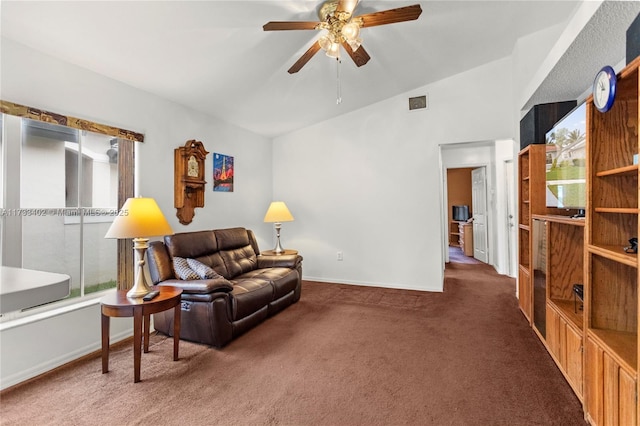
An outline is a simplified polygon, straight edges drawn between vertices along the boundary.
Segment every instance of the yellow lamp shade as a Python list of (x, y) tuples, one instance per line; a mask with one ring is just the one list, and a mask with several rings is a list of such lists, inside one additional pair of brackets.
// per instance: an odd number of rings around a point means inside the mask
[(280, 222), (293, 221), (294, 219), (292, 215), (284, 202), (280, 201), (273, 201), (270, 205), (266, 213), (264, 218), (264, 222)]
[(104, 238), (115, 238), (119, 239), (130, 238), (140, 238), (170, 235), (174, 233), (159, 207), (153, 198), (128, 198), (120, 211), (120, 215), (115, 218)]

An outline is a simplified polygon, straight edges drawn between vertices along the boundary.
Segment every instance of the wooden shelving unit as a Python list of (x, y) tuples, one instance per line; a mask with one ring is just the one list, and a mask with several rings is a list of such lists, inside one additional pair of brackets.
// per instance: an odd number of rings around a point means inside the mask
[[(556, 215), (534, 215), (535, 220), (543, 221), (546, 225), (545, 264), (546, 274), (544, 300), (536, 301), (536, 306), (545, 305), (544, 318), (538, 318), (541, 309), (536, 309), (534, 315), (534, 326), (558, 366), (579, 399), (583, 401), (583, 358), (584, 324), (584, 303), (573, 291), (574, 284), (584, 284), (584, 240), (585, 220)], [(540, 323), (544, 323), (544, 330), (540, 329)]]
[(459, 238), (460, 240), (459, 226), (457, 221), (450, 221), (449, 228), (449, 246), (455, 247), (459, 247), (460, 245)]
[(637, 384), (638, 380), (638, 255), (625, 253), (624, 248), (631, 237), (637, 237), (639, 228), (638, 179), (638, 165), (633, 165), (633, 156), (639, 152), (638, 123), (638, 89), (640, 56), (618, 74), (617, 93), (613, 106), (607, 113), (601, 113), (594, 108), (591, 97), (587, 101), (588, 202), (585, 265), (585, 317), (586, 321), (585, 368), (585, 408), (587, 421), (595, 425), (611, 424), (630, 425), (638, 424)]
[(518, 160), (519, 179), (518, 204), (518, 282), (519, 305), (521, 310), (529, 322), (532, 323), (533, 299), (533, 277), (531, 267), (532, 241), (531, 233), (532, 215), (537, 214), (542, 214), (546, 213), (545, 200), (545, 175), (546, 145), (535, 144), (527, 146), (519, 153)]

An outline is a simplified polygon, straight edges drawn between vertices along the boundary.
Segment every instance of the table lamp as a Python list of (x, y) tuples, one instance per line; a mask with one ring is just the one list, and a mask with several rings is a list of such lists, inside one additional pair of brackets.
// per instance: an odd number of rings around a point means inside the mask
[(268, 209), (264, 218), (264, 222), (273, 222), (275, 226), (277, 241), (274, 251), (276, 254), (280, 254), (284, 252), (280, 242), (280, 236), (281, 222), (289, 221), (293, 221), (294, 219), (292, 215), (288, 209), (285, 203), (281, 201), (275, 201), (270, 204)]
[(134, 244), (134, 249), (137, 253), (138, 267), (137, 275), (134, 286), (127, 293), (128, 298), (141, 298), (151, 290), (146, 281), (143, 269), (145, 262), (145, 255), (148, 245), (149, 237), (169, 235), (174, 233), (172, 229), (154, 199), (150, 198), (128, 198), (122, 207), (119, 214), (113, 222), (104, 238), (126, 239), (132, 237)]

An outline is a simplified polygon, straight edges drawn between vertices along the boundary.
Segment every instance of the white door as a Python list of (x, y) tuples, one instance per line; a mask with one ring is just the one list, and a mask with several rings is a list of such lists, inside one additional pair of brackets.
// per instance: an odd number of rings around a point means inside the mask
[(508, 245), (507, 258), (509, 276), (516, 277), (516, 240), (515, 211), (514, 170), (514, 165), (513, 160), (505, 160), (505, 179), (506, 203), (506, 216)]
[(487, 222), (486, 217), (487, 213), (486, 190), (486, 170), (484, 166), (476, 169), (472, 170), (472, 199), (473, 221), (473, 235), (474, 257), (483, 262), (488, 263), (487, 236)]

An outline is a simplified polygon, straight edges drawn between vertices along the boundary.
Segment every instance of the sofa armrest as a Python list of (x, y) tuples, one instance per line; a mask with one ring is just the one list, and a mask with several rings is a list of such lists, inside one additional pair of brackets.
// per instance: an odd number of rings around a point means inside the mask
[(257, 266), (259, 269), (266, 268), (281, 267), (293, 269), (297, 268), (303, 259), (302, 256), (296, 255), (266, 255), (261, 255), (257, 257)]
[(231, 292), (233, 289), (233, 284), (224, 278), (214, 278), (216, 279), (193, 280), (187, 280), (171, 279), (163, 281), (157, 284), (161, 286), (164, 285), (177, 287), (183, 290), (183, 293), (190, 294), (207, 294), (217, 292)]

